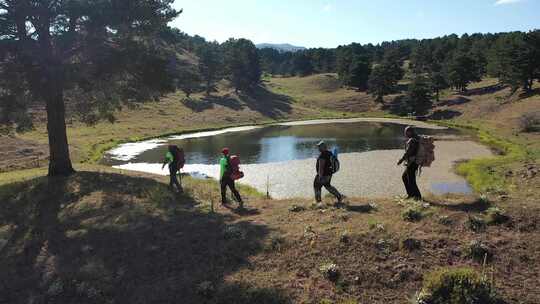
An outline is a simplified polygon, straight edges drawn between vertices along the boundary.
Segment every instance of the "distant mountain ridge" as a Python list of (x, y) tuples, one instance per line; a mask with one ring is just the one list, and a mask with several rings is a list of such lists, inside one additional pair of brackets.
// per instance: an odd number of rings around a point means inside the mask
[(266, 48), (270, 48), (275, 49), (281, 52), (295, 52), (308, 49), (305, 47), (299, 46), (295, 46), (287, 43), (279, 44), (266, 43), (262, 43), (260, 44), (256, 44), (256, 47), (260, 49)]

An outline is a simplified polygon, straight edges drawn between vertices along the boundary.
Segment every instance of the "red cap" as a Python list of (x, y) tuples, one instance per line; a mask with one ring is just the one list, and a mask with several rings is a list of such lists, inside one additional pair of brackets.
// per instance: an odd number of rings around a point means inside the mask
[(228, 155), (229, 153), (229, 148), (224, 148), (223, 147), (222, 152), (224, 155)]

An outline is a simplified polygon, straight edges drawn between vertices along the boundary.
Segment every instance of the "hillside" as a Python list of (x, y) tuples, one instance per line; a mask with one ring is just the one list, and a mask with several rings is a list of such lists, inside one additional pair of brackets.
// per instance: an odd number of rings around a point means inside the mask
[[(428, 117), (443, 123), (479, 128), (474, 133), (502, 155), (497, 158), (473, 161), (457, 168), (487, 196), (429, 197), (423, 205), (397, 199), (369, 200), (351, 197), (348, 208), (336, 208), (331, 205), (315, 206), (304, 200), (267, 200), (247, 187), (240, 190), (247, 196), (249, 210), (243, 212), (216, 206), (213, 214), (210, 205), (219, 201), (216, 182), (184, 178), (187, 194), (175, 196), (166, 189), (166, 178), (117, 170), (95, 165), (76, 165), (80, 173), (70, 178), (45, 179), (46, 168), (0, 173), (0, 200), (4, 207), (0, 215), (0, 268), (7, 270), (0, 274), (0, 285), (9, 292), (0, 293), (0, 302), (23, 303), (30, 301), (73, 303), (152, 303), (182, 300), (189, 303), (408, 303), (422, 287), (430, 272), (441, 267), (467, 266), (487, 275), (501, 298), (508, 303), (539, 303), (540, 295), (536, 287), (540, 266), (539, 252), (540, 136), (538, 132), (520, 132), (522, 115), (539, 109), (540, 95), (510, 95), (510, 89), (498, 86), (492, 78), (472, 85), (465, 94), (445, 90)], [(179, 93), (168, 96), (158, 103), (146, 103), (119, 113), (116, 124), (102, 123), (92, 127), (74, 123), (69, 126), (70, 142), (76, 161), (97, 161), (102, 150), (125, 140), (198, 129), (296, 119), (369, 115), (393, 115), (395, 95), (387, 97), (384, 104), (378, 104), (366, 93), (342, 88), (333, 73), (306, 77), (266, 78), (262, 87), (248, 95), (237, 95), (224, 81), (211, 97), (196, 95), (189, 99)], [(37, 130), (12, 139), (13, 145), (33, 149), (46, 146), (44, 126), (39, 125)], [(319, 268), (335, 264), (340, 275), (330, 281)], [(18, 155), (7, 151), (3, 156)]]

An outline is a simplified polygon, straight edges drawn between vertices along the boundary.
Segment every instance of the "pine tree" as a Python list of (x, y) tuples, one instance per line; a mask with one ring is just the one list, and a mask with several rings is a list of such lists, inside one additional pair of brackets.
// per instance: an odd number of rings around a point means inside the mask
[[(87, 0), (64, 1), (0, 0), (0, 74), (4, 74), (7, 66), (14, 67), (28, 96), (45, 103), (47, 116), (47, 127), (50, 151), (49, 175), (68, 175), (74, 172), (70, 157), (66, 128), (66, 102), (72, 93), (89, 105), (96, 105), (100, 109), (116, 108), (118, 100), (132, 100), (138, 98), (152, 98), (161, 95), (154, 93), (172, 89), (172, 81), (166, 78), (167, 59), (171, 52), (165, 49), (156, 41), (159, 31), (180, 13), (172, 9), (173, 0), (140, 0), (94, 1)], [(0, 92), (17, 93), (17, 88), (12, 86), (7, 90), (0, 87)]]

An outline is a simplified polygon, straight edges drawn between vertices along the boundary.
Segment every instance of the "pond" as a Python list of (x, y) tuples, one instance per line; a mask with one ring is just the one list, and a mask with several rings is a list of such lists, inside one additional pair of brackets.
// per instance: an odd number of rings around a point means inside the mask
[[(318, 153), (315, 144), (323, 139), (332, 148), (337, 148), (343, 169), (336, 175), (334, 180), (337, 187), (342, 186), (346, 195), (374, 197), (400, 194), (402, 192), (400, 170), (395, 164), (402, 151), (405, 139), (403, 133), (406, 121), (390, 120), (350, 119), (348, 120), (324, 120), (232, 128), (215, 131), (193, 133), (134, 143), (123, 144), (107, 153), (102, 163), (120, 168), (162, 174), (168, 174), (160, 165), (169, 144), (180, 145), (186, 151), (186, 173), (201, 176), (217, 177), (218, 169), (217, 164), (222, 147), (229, 147), (232, 153), (240, 156), (246, 176), (241, 182), (255, 187), (263, 192), (268, 192), (275, 198), (308, 197), (312, 194), (311, 184), (314, 173), (314, 160)], [(419, 133), (433, 136), (437, 138), (438, 165), (424, 171), (437, 171), (436, 175), (431, 177), (427, 184), (420, 182), (421, 188), (434, 193), (467, 193), (471, 191), (464, 180), (452, 173), (453, 163), (459, 159), (489, 155), (488, 149), (473, 142), (461, 140), (460, 132), (417, 122)], [(387, 182), (393, 180), (398, 182)]]

